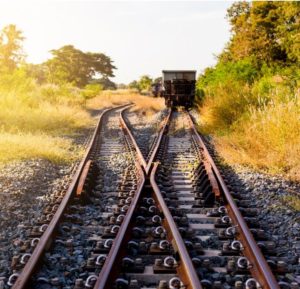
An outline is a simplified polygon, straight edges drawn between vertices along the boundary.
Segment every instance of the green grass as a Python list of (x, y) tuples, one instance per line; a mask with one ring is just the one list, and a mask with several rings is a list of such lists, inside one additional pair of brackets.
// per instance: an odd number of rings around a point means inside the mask
[(33, 79), (29, 78), (21, 71), (17, 71), (10, 75), (0, 75), (0, 163), (4, 164), (11, 161), (30, 158), (44, 158), (54, 162), (66, 162), (72, 159), (71, 150), (75, 148), (71, 141), (63, 137), (66, 135), (71, 135), (75, 133), (80, 129), (91, 125), (92, 121), (90, 115), (86, 112), (85, 105), (86, 101), (80, 90), (69, 85), (64, 85), (60, 86), (47, 84), (45, 85), (38, 85)]
[(88, 112), (88, 109), (98, 109), (115, 105), (132, 102), (136, 102), (139, 109), (151, 110), (155, 111), (160, 110), (163, 106), (163, 101), (160, 99), (156, 99), (139, 95), (130, 91), (102, 91), (94, 86), (88, 86), (84, 89), (79, 89), (69, 84), (56, 85), (50, 84), (38, 85), (35, 80), (30, 78), (22, 70), (18, 70), (11, 74), (4, 74), (0, 75), (0, 166), (12, 161), (29, 159), (30, 158), (41, 158), (49, 160), (53, 162), (65, 163), (80, 157), (81, 153), (77, 146), (72, 143), (71, 139), (65, 137), (74, 135), (84, 128), (90, 127), (95, 121)]

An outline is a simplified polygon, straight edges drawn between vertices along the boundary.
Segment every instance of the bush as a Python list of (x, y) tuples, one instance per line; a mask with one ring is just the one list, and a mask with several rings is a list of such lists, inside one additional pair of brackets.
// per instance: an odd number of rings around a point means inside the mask
[(300, 117), (300, 98), (286, 102), (276, 101), (271, 102), (263, 108), (258, 109), (254, 109), (237, 121), (226, 136), (217, 138), (218, 148), (221, 153), (230, 163), (248, 165), (275, 173), (284, 173), (293, 179), (300, 179)]
[(49, 84), (40, 86), (22, 70), (17, 70), (10, 74), (0, 74), (0, 141), (1, 145), (0, 154), (0, 162), (7, 162), (13, 160), (35, 157), (44, 157), (54, 161), (65, 161), (70, 158), (70, 152), (71, 142), (59, 137), (66, 134), (73, 134), (79, 129), (91, 124), (92, 120), (84, 108), (85, 100), (81, 94), (79, 89), (67, 84), (61, 86)]
[(255, 66), (250, 58), (249, 59), (245, 59), (235, 62), (227, 62), (225, 63), (221, 62), (216, 65), (215, 68), (209, 68), (205, 70), (204, 74), (200, 75), (200, 76), (197, 82), (197, 89), (218, 86), (222, 83), (230, 81), (233, 82), (249, 83), (249, 84), (253, 83), (256, 78), (259, 74), (259, 72)]
[(103, 89), (103, 86), (95, 83), (96, 84), (90, 84), (86, 85), (83, 91), (82, 90), (82, 94), (85, 99), (89, 99), (94, 97), (98, 95)]
[(200, 111), (202, 119), (202, 131), (206, 133), (217, 133), (221, 134), (228, 130), (231, 125), (243, 115), (250, 107), (256, 104), (256, 100), (251, 93), (250, 87), (246, 84), (242, 86), (239, 83), (228, 81), (227, 82), (214, 87), (213, 89), (211, 88), (206, 89), (206, 95), (200, 108)]

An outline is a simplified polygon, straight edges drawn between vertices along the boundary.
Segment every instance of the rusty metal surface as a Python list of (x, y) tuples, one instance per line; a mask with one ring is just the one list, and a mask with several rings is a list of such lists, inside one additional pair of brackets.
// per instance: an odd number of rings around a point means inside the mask
[[(179, 276), (186, 286), (187, 289), (202, 289), (202, 287), (183, 240), (176, 225), (155, 181), (155, 175), (158, 164), (157, 162), (151, 172), (151, 183), (154, 195), (159, 208), (165, 217), (164, 224), (167, 229), (167, 238), (171, 243), (175, 245), (176, 250), (180, 257), (180, 265), (177, 269)], [(128, 234), (129, 230), (132, 226), (132, 217), (144, 188), (145, 178), (143, 175), (140, 185), (123, 222), (115, 239), (112, 247), (95, 285), (93, 289), (107, 289), (112, 288), (111, 280), (115, 280), (118, 274), (117, 267), (125, 253), (126, 247), (126, 243), (131, 238)]]
[[(167, 239), (173, 244), (174, 244), (179, 255), (181, 261), (180, 265), (177, 269), (178, 273), (182, 279), (187, 289), (202, 289), (201, 284), (181, 236), (170, 212), (165, 202), (155, 181), (155, 175), (158, 164), (157, 162), (152, 169), (151, 174), (150, 183), (159, 208), (165, 217), (164, 224), (167, 229)], [(126, 243), (129, 239), (128, 232), (131, 225), (132, 217), (141, 195), (144, 188), (145, 178), (144, 173), (140, 167), (140, 171), (143, 176), (142, 181), (128, 211), (114, 242), (113, 247), (112, 247), (95, 285), (93, 289), (107, 289), (111, 288), (111, 281), (117, 277), (117, 271), (113, 269), (120, 261), (124, 254), (124, 248), (126, 247)], [(153, 161), (156, 156), (159, 147), (164, 133), (169, 123), (171, 112), (170, 110), (160, 130), (158, 138), (150, 159), (145, 170), (146, 176), (149, 172)], [(121, 113), (120, 117), (122, 126), (126, 127), (126, 130), (130, 132)], [(137, 145), (131, 133), (129, 134), (135, 146)], [(143, 154), (139, 154), (140, 159)], [(141, 160), (138, 164), (142, 164)]]
[(120, 261), (120, 257), (121, 253), (125, 248), (126, 241), (128, 241), (128, 237), (126, 235), (131, 222), (134, 211), (139, 200), (144, 187), (145, 179), (144, 174), (139, 164), (136, 164), (140, 172), (141, 176), (140, 182), (129, 208), (119, 230), (104, 264), (101, 271), (94, 288), (102, 289), (106, 288), (107, 289), (112, 288), (112, 282), (117, 272), (112, 268)]
[(76, 193), (77, 196), (80, 196), (83, 190), (84, 185), (87, 177), (88, 175), (88, 173), (92, 163), (92, 160), (88, 160), (85, 165), (81, 174), (80, 179), (79, 179), (77, 188)]
[(210, 162), (206, 160), (203, 161), (210, 183), (212, 187), (212, 190), (216, 198), (219, 199), (221, 196), (221, 194), (219, 186), (212, 169)]
[(158, 136), (155, 141), (155, 145), (153, 149), (150, 157), (148, 163), (145, 160), (140, 150), (132, 133), (126, 123), (123, 115), (128, 108), (129, 110), (129, 107), (128, 107), (120, 113), (120, 121), (121, 125), (125, 131), (126, 131), (134, 145), (136, 149), (141, 166), (143, 167), (147, 175), (149, 174), (152, 164), (157, 154), (157, 152), (159, 148), (162, 137), (165, 131), (170, 119), (171, 114), (171, 110), (169, 110), (168, 114), (162, 124), (159, 131)]
[[(95, 285), (96, 289), (107, 289), (112, 288), (112, 281), (116, 277), (117, 271), (112, 269), (120, 262), (120, 259), (126, 248), (125, 244), (128, 239), (127, 232), (131, 225), (132, 216), (145, 187), (145, 177), (151, 170), (150, 181), (153, 190), (154, 196), (160, 209), (165, 216), (164, 223), (167, 229), (167, 233), (168, 239), (174, 243), (181, 260), (178, 272), (182, 278), (188, 289), (201, 289), (202, 287), (190, 257), (180, 234), (172, 216), (162, 196), (159, 188), (155, 180), (155, 174), (158, 166), (158, 162), (152, 166), (161, 142), (164, 133), (168, 127), (171, 115), (171, 110), (163, 123), (150, 158), (147, 164), (132, 134), (123, 118), (123, 112), (131, 106), (123, 105), (113, 109), (123, 108), (120, 114), (120, 123), (125, 132), (129, 137), (133, 144), (137, 153), (138, 161), (136, 165), (139, 171), (139, 184), (130, 206), (123, 221)], [(191, 126), (195, 136), (195, 141), (200, 145), (204, 158), (204, 164), (214, 191), (216, 197), (224, 196), (226, 203), (228, 214), (235, 224), (238, 224), (239, 238), (245, 247), (243, 253), (248, 258), (252, 264), (250, 271), (264, 289), (279, 289), (279, 286), (240, 212), (231, 195), (218, 169), (210, 155), (201, 137), (197, 131), (190, 115), (188, 115)], [(87, 151), (74, 176), (65, 196), (51, 221), (16, 282), (12, 288), (17, 289), (29, 288), (27, 284), (46, 248), (53, 238), (60, 219), (73, 195), (81, 193), (87, 174), (91, 165), (91, 160), (89, 159), (96, 136), (100, 129), (103, 115), (112, 109), (108, 109), (102, 112)]]
[(238, 237), (241, 241), (245, 247), (243, 252), (245, 256), (249, 259), (252, 264), (252, 268), (250, 270), (251, 273), (257, 280), (264, 289), (278, 289), (280, 288), (272, 272), (253, 237), (251, 232), (240, 212), (227, 187), (222, 176), (204, 143), (196, 128), (190, 115), (188, 113), (189, 120), (191, 124), (192, 128), (201, 147), (203, 151), (203, 155), (210, 164), (214, 175), (219, 185), (227, 203), (228, 214), (233, 221), (238, 225), (238, 229), (239, 233)]
[(159, 206), (164, 215), (166, 220), (165, 224), (168, 229), (168, 239), (170, 239), (172, 243), (176, 242), (175, 243), (179, 256), (180, 256), (181, 264), (179, 268), (181, 275), (183, 281), (187, 289), (201, 289), (202, 287), (198, 277), (191, 259), (185, 245), (183, 240), (178, 230), (178, 228), (166, 204), (158, 186), (155, 180), (155, 176), (159, 163), (155, 163), (153, 168), (151, 172), (150, 182)]
[(123, 128), (130, 138), (132, 142), (133, 143), (136, 150), (140, 165), (146, 170), (147, 164), (141, 152), (131, 131), (128, 127), (124, 119), (124, 117), (123, 113), (133, 105), (130, 105), (130, 106), (120, 112), (120, 123), (122, 128)]
[(59, 206), (52, 219), (48, 225), (46, 230), (41, 237), (39, 242), (33, 252), (30, 258), (26, 264), (12, 288), (15, 289), (21, 289), (28, 288), (28, 282), (34, 271), (47, 246), (51, 243), (58, 224), (69, 202), (73, 196), (77, 188), (78, 183), (81, 175), (83, 171), (84, 167), (88, 160), (93, 146), (97, 135), (100, 129), (104, 115), (111, 110), (123, 108), (127, 107), (129, 105), (122, 105), (120, 106), (104, 110), (101, 114), (95, 130), (89, 145), (83, 158), (79, 165), (75, 174), (64, 197)]
[(170, 109), (169, 112), (162, 125), (157, 139), (156, 142), (155, 147), (154, 147), (151, 155), (147, 164), (146, 169), (146, 175), (148, 175), (150, 171), (152, 164), (156, 156), (162, 139), (163, 135), (166, 130), (167, 127), (169, 123), (172, 112)]

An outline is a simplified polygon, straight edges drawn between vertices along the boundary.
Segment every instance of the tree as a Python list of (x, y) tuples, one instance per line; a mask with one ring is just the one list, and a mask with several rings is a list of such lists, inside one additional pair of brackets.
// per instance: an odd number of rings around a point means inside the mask
[(12, 24), (4, 27), (0, 32), (0, 69), (2, 70), (11, 72), (13, 70), (24, 60), (24, 56), (22, 46), (24, 38), (22, 32), (23, 31), (18, 30), (16, 26)]
[(300, 2), (262, 1), (249, 3), (244, 1), (235, 3), (229, 8), (227, 16), (232, 27), (232, 37), (229, 43), (219, 59), (222, 61), (237, 61), (249, 56), (256, 60), (260, 64), (265, 63), (270, 64), (276, 62), (296, 62), (300, 54), (300, 36), (299, 32), (300, 26)]
[(139, 85), (138, 81), (135, 80), (131, 82), (128, 84), (128, 87), (131, 89), (138, 89), (139, 91)]
[(24, 68), (28, 76), (35, 79), (39, 84), (45, 83), (47, 79), (47, 68), (46, 66), (42, 64), (38, 64), (24, 63)]
[(162, 83), (162, 77), (161, 76), (156, 78), (153, 80), (153, 83)]
[(117, 87), (116, 83), (112, 82), (108, 77), (103, 77), (99, 79), (95, 79), (90, 82), (92, 83), (96, 83), (100, 85), (105, 89), (115, 90)]
[(93, 75), (97, 75), (97, 73), (99, 73), (104, 77), (102, 78), (114, 77), (113, 70), (117, 68), (113, 65), (112, 66), (112, 61), (109, 57), (102, 53), (94, 53), (88, 52), (87, 55), (90, 60), (91, 70), (92, 68)]
[(280, 22), (276, 30), (279, 45), (285, 50), (289, 59), (295, 62), (300, 61), (300, 6), (300, 2), (294, 1), (296, 2), (282, 2), (278, 9), (279, 11), (279, 16)]
[(151, 87), (152, 81), (152, 80), (149, 76), (145, 75), (141, 77), (139, 81), (139, 90), (141, 91), (146, 90), (144, 91), (149, 91)]
[(48, 77), (50, 81), (55, 83), (66, 82), (74, 83), (76, 85), (80, 87), (84, 86), (96, 78), (96, 80), (100, 76), (106, 78), (114, 76), (112, 71), (117, 68), (112, 64), (112, 60), (107, 56), (101, 53), (93, 53), (89, 52), (85, 53), (71, 45), (67, 45), (55, 50), (51, 50), (53, 58), (49, 60), (45, 63), (48, 68)]

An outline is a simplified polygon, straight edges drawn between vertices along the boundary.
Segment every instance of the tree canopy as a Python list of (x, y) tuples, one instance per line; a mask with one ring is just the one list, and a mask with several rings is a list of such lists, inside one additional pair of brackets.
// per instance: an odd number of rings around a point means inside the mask
[(109, 57), (102, 53), (83, 52), (72, 45), (67, 45), (55, 50), (51, 50), (53, 58), (48, 60), (45, 64), (48, 69), (48, 77), (51, 82), (70, 82), (80, 87), (85, 85), (94, 79), (100, 76), (106, 79), (114, 76), (113, 71), (116, 67), (111, 63), (113, 62)]
[(20, 62), (24, 60), (24, 55), (22, 47), (22, 43), (24, 39), (22, 32), (18, 30), (16, 26), (11, 24), (12, 25), (5, 26), (0, 32), (0, 67), (1, 71), (11, 71), (15, 69)]
[(300, 2), (267, 1), (251, 2), (235, 2), (228, 10), (227, 16), (231, 25), (232, 37), (226, 48), (219, 58), (223, 61), (236, 61), (244, 58), (253, 56), (258, 63), (265, 62), (269, 64), (273, 62), (287, 62), (294, 63), (300, 60)]
[(135, 80), (130, 83), (129, 83), (128, 87), (134, 89), (136, 89), (140, 91), (149, 91), (153, 82), (153, 80), (147, 75), (142, 75), (138, 81)]

